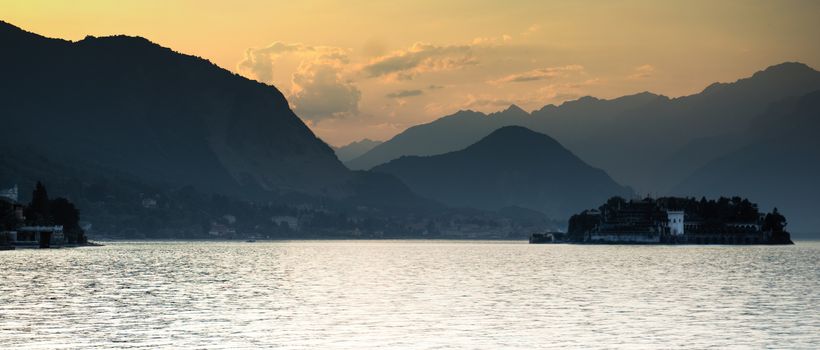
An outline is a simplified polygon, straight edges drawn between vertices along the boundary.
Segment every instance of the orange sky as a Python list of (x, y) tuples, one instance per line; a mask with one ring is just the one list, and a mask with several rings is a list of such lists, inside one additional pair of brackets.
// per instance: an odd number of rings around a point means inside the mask
[(460, 109), (495, 111), (514, 103), (528, 110), (586, 95), (608, 98), (647, 90), (672, 96), (692, 94), (715, 81), (733, 81), (770, 65), (796, 60), (820, 68), (820, 20), (820, 1), (418, 1), (390, 2), (360, 1), (70, 1), (0, 0), (0, 18), (32, 32), (76, 41), (87, 35), (102, 36), (116, 34), (138, 35), (181, 52), (202, 56), (225, 68), (274, 85), (285, 93), (295, 110), (322, 139), (337, 145), (363, 138), (386, 139), (412, 125), (427, 122)]

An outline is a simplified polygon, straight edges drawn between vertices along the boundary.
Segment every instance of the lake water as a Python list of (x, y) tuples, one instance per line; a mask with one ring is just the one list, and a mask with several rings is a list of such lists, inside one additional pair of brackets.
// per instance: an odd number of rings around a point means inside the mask
[(531, 348), (801, 348), (820, 348), (820, 242), (799, 242), (794, 246), (621, 246), (531, 245), (521, 242), (379, 241), (295, 241), (246, 243), (188, 242), (109, 243), (106, 247), (50, 250), (24, 250), (0, 252), (0, 349), (85, 349), (284, 348), (288, 349), (359, 348), (468, 349)]

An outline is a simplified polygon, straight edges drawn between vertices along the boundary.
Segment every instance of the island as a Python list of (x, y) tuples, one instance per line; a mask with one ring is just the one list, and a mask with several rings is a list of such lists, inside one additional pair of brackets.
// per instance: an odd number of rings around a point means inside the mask
[(648, 198), (627, 200), (621, 197), (613, 197), (596, 209), (588, 209), (572, 216), (569, 220), (567, 232), (534, 233), (530, 237), (530, 243), (578, 243), (601, 244), (716, 244), (733, 245), (756, 244), (776, 245), (793, 244), (789, 234), (785, 229), (787, 224), (786, 219), (775, 207), (771, 213), (761, 213), (757, 205), (744, 198), (736, 197), (713, 200), (677, 197)]
[(38, 182), (32, 194), (31, 203), (25, 204), (18, 202), (18, 190), (16, 186), (0, 192), (0, 250), (10, 250), (18, 248), (49, 248), (91, 245), (86, 238), (84, 230), (79, 225), (79, 211), (72, 202), (65, 198), (49, 199), (46, 188), (42, 183)]

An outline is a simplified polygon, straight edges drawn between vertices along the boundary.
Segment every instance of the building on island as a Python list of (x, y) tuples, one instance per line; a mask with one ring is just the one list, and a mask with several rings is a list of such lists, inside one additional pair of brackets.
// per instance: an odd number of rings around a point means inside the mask
[(45, 248), (58, 247), (63, 245), (65, 241), (63, 226), (56, 225), (58, 226), (25, 226), (18, 228), (14, 231), (9, 231), (9, 237), (14, 246), (19, 247), (34, 247)]
[(685, 216), (685, 212), (681, 210), (676, 211), (674, 210), (667, 210), (667, 224), (669, 228), (670, 235), (675, 236), (680, 236), (684, 235), (685, 228), (684, 223)]
[(10, 199), (9, 200), (14, 203), (18, 202), (19, 192), (18, 187), (19, 186), (15, 185), (13, 187), (6, 189), (0, 190), (0, 198)]
[(789, 235), (784, 229), (786, 224), (785, 218), (776, 211), (762, 215), (758, 210), (757, 205), (738, 197), (708, 201), (703, 199), (668, 197), (654, 199), (650, 198), (627, 200), (614, 196), (598, 209), (586, 210), (570, 218), (567, 241), (591, 243), (690, 244), (792, 244)]

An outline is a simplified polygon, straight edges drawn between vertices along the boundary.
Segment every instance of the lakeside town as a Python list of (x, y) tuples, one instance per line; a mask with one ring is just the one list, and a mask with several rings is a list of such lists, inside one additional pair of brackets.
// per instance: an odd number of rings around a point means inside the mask
[[(516, 239), (528, 232), (530, 243), (655, 244), (794, 244), (786, 229), (786, 219), (776, 208), (770, 213), (761, 213), (756, 204), (744, 198), (736, 197), (713, 200), (673, 197), (626, 199), (615, 196), (598, 208), (583, 211), (570, 217), (565, 230), (554, 222), (539, 220), (516, 220), (504, 216), (488, 217), (486, 212), (444, 211), (438, 216), (407, 216), (351, 215), (325, 207), (318, 208), (305, 204), (295, 207), (278, 207), (268, 213), (267, 225), (247, 226), (248, 212), (216, 215), (199, 227), (189, 227), (189, 239), (244, 239), (343, 238), (375, 239), (406, 237), (468, 239)], [(30, 203), (21, 203), (19, 189), (16, 185), (0, 192), (0, 249), (73, 247), (90, 244), (86, 233), (93, 225), (80, 221), (80, 212), (72, 202), (65, 198), (50, 199), (45, 186), (38, 182), (34, 188)], [(151, 211), (160, 210), (160, 196), (148, 197), (142, 195), (138, 204), (143, 210)], [(121, 236), (101, 235), (109, 239), (149, 238), (132, 228), (121, 232)], [(541, 233), (546, 226), (553, 231)], [(368, 208), (357, 208), (366, 214)]]
[(15, 184), (0, 191), (0, 245), (6, 249), (36, 247), (62, 247), (88, 244), (89, 236), (96, 240), (151, 239), (224, 240), (289, 239), (396, 239), (400, 238), (445, 239), (521, 239), (538, 230), (561, 228), (561, 223), (522, 208), (509, 208), (494, 212), (463, 208), (443, 208), (434, 211), (411, 213), (385, 210), (361, 205), (353, 207), (331, 202), (319, 202), (306, 197), (265, 203), (254, 203), (217, 195), (207, 195), (190, 188), (174, 190), (147, 189), (143, 192), (126, 191), (110, 182), (106, 186), (94, 182), (81, 185), (79, 191), (65, 191), (66, 185), (56, 186), (60, 194), (67, 193), (70, 199), (60, 198), (50, 200), (43, 184), (35, 185), (30, 203), (25, 203), (20, 188)]
[(32, 195), (32, 201), (27, 204), (19, 203), (19, 190), (17, 186), (0, 191), (0, 250), (5, 250), (19, 248), (53, 248), (67, 246), (76, 246), (89, 244), (88, 240), (79, 224), (79, 212), (73, 203), (64, 198), (49, 199), (46, 188), (38, 182)]

